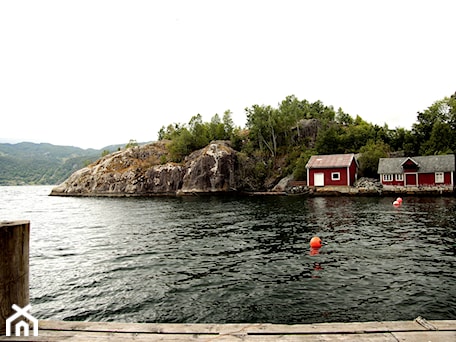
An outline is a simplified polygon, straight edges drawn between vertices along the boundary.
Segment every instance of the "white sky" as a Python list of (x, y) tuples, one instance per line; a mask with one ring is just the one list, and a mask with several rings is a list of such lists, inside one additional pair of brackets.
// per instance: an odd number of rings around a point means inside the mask
[(298, 99), (317, 100), (375, 124), (409, 128), (416, 120), (416, 113), (456, 91), (456, 19), (456, 0), (313, 1), (297, 0), (232, 0), (226, 1), (208, 0), (117, 1), (113, 0), (41, 1), (1, 0), (0, 8), (0, 141), (30, 141), (98, 148), (135, 139), (139, 142), (155, 140), (161, 126), (176, 122), (185, 123), (199, 112), (206, 121), (230, 108), (236, 125), (245, 126), (246, 120), (244, 109), (255, 104), (276, 106), (288, 95), (296, 95)]

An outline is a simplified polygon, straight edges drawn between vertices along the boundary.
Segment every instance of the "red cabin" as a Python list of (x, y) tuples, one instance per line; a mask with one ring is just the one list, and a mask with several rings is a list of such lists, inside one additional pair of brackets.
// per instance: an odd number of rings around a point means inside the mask
[(386, 187), (444, 187), (454, 189), (455, 155), (433, 155), (431, 156), (406, 157), (398, 158), (380, 158), (379, 162), (378, 171), (382, 185)]
[(307, 173), (307, 180), (308, 186), (315, 186), (319, 187), (328, 186), (352, 186), (356, 180), (359, 166), (354, 154), (337, 154), (333, 155), (320, 155), (312, 156), (306, 165)]

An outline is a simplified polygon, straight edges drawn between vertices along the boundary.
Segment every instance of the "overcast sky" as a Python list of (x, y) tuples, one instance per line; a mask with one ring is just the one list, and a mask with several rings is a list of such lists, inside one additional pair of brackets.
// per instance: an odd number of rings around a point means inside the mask
[(135, 139), (139, 142), (155, 140), (160, 127), (176, 122), (187, 123), (193, 115), (200, 113), (206, 121), (230, 108), (236, 124), (243, 127), (246, 121), (244, 109), (255, 104), (277, 106), (286, 96), (294, 94), (300, 100), (321, 101), (374, 124), (408, 128), (416, 121), (417, 111), (422, 111), (436, 101), (456, 92), (456, 0), (368, 1), (243, 0), (123, 1), (108, 0), (46, 1), (2, 0), (0, 4), (0, 141), (28, 141), (98, 148)]

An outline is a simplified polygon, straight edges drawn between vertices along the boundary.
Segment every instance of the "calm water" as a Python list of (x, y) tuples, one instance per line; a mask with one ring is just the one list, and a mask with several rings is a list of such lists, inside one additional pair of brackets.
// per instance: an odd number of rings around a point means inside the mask
[[(428, 198), (406, 197), (401, 208), (391, 206), (393, 198), (213, 197), (167, 198), (67, 198), (47, 196), (51, 187), (0, 187), (0, 220), (31, 219), (31, 295), (32, 313), (40, 319), (91, 320), (137, 322), (248, 322), (303, 323), (340, 321), (411, 320), (420, 315), (428, 319), (456, 319), (456, 198)], [(310, 252), (308, 242), (315, 233), (326, 243), (316, 255)]]

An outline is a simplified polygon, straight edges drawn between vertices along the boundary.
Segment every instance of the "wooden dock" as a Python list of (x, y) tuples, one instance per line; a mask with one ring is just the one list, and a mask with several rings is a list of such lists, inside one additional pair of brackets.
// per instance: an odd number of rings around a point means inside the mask
[(419, 317), (413, 321), (368, 322), (360, 323), (328, 323), (289, 325), (277, 324), (175, 324), (141, 323), (82, 322), (58, 321), (43, 320), (39, 322), (39, 336), (21, 337), (11, 337), (1, 336), (0, 341), (53, 341), (92, 342), (109, 341), (113, 342), (134, 341), (207, 341), (244, 341), (248, 342), (271, 341), (315, 341), (396, 342), (456, 342), (456, 320), (427, 321)]

